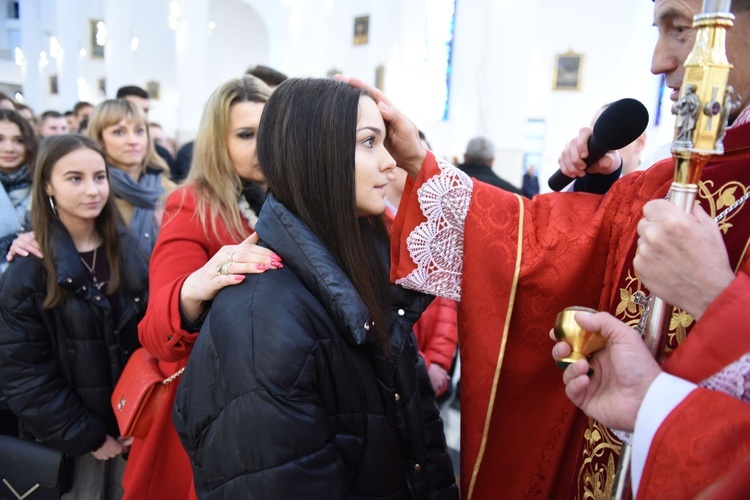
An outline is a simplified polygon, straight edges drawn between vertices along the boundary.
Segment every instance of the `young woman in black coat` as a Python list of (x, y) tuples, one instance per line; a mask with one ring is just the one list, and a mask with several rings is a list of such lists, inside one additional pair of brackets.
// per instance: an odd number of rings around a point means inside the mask
[[(178, 392), (173, 420), (193, 465), (196, 490), (200, 498), (373, 498), (391, 499), (458, 498), (457, 490), (432, 387), (410, 327), (430, 299), (388, 284), (388, 236), (383, 218), (385, 189), (396, 163), (384, 147), (385, 125), (375, 102), (361, 90), (331, 80), (309, 79), (285, 81), (272, 95), (263, 112), (257, 139), (258, 156), (270, 190), (256, 227), (262, 243), (281, 256), (285, 267), (272, 273), (249, 275), (241, 284), (219, 291), (197, 340)], [(231, 260), (223, 265), (231, 272)]]
[(100, 147), (90, 138), (74, 135), (47, 138), (42, 144), (34, 173), (32, 217), (34, 231), (45, 259), (18, 256), (4, 273), (0, 282), (0, 388), (9, 406), (31, 436), (75, 458), (73, 488), (66, 498), (116, 498), (124, 462), (120, 456), (127, 451), (129, 443), (120, 438), (110, 399), (115, 384), (129, 355), (137, 346), (137, 326), (147, 303), (147, 262), (122, 224), (110, 192), (106, 163)]

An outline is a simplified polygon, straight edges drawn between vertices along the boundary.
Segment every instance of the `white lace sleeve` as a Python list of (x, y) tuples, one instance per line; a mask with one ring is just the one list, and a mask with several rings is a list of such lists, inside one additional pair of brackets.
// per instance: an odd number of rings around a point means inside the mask
[(746, 402), (750, 402), (750, 353), (747, 353), (732, 364), (708, 378), (699, 384), (701, 387), (722, 392), (742, 401)]
[(419, 188), (417, 194), (421, 210), (427, 220), (416, 227), (406, 240), (407, 249), (417, 268), (407, 276), (396, 281), (401, 286), (434, 295), (460, 301), (463, 260), (465, 222), (471, 199), (473, 187), (473, 180), (460, 170), (441, 159), (436, 157), (440, 173), (432, 177)]

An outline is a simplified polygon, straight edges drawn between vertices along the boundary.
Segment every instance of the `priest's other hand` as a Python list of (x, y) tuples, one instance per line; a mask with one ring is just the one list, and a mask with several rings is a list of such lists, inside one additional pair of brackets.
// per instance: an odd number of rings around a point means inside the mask
[(577, 136), (567, 143), (558, 159), (558, 165), (563, 174), (571, 178), (583, 177), (586, 173), (597, 174), (610, 174), (617, 170), (621, 164), (621, 158), (619, 152), (615, 151), (610, 151), (587, 169), (584, 159), (588, 157), (588, 139), (593, 135), (593, 129), (590, 127), (582, 127)]
[(426, 156), (427, 150), (420, 140), (417, 127), (401, 112), (392, 104), (382, 91), (357, 78), (340, 75), (335, 75), (334, 79), (348, 84), (354, 87), (364, 89), (377, 104), (387, 128), (385, 146), (388, 151), (396, 161), (398, 166), (404, 169), (413, 178), (417, 177)]
[[(608, 341), (604, 349), (597, 352), (588, 360), (580, 360), (566, 368), (563, 375), (567, 395), (572, 402), (589, 416), (596, 419), (608, 427), (626, 431), (633, 431), (638, 411), (648, 389), (655, 378), (661, 371), (638, 334), (634, 330), (607, 313), (599, 313), (592, 315), (577, 313), (575, 319), (584, 329), (600, 332)], [(571, 347), (561, 341), (553, 347), (553, 359), (558, 360), (568, 355)], [(593, 369), (593, 374), (589, 375), (589, 369)]]
[(652, 200), (643, 207), (644, 218), (638, 224), (638, 252), (634, 260), (634, 267), (643, 284), (653, 293), (669, 304), (679, 307), (698, 320), (709, 306), (731, 283), (735, 278), (718, 225), (698, 204), (693, 207), (692, 213), (686, 214), (678, 207), (664, 200)]

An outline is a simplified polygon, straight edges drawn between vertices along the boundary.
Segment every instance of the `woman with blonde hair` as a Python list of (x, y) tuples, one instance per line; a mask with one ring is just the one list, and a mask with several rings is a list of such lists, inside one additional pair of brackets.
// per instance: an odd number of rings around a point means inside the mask
[(176, 186), (168, 179), (168, 168), (162, 159), (156, 154), (153, 143), (149, 135), (147, 120), (138, 106), (124, 99), (105, 100), (93, 109), (89, 119), (87, 134), (101, 145), (111, 167), (110, 172), (112, 188), (117, 205), (127, 224), (145, 254), (150, 255), (154, 246), (161, 218), (160, 201)]
[[(265, 180), (255, 155), (255, 137), (261, 114), (271, 91), (262, 81), (250, 75), (227, 82), (214, 91), (206, 106), (196, 141), (192, 166), (186, 183), (168, 197), (162, 226), (150, 263), (150, 299), (146, 315), (139, 326), (139, 336), (142, 343), (158, 360), (161, 373), (167, 377), (179, 371), (186, 363), (211, 302), (219, 289), (241, 283), (248, 274), (282, 267), (280, 258), (270, 250), (256, 246), (253, 230), (265, 197)], [(173, 383), (166, 402), (146, 438), (135, 440), (124, 479), (125, 498), (185, 499), (195, 497), (190, 462), (180, 443), (171, 419), (171, 412), (178, 383)]]

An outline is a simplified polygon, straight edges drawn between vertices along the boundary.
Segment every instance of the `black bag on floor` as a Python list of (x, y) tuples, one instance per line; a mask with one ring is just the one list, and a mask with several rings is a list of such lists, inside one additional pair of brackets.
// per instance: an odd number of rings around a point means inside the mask
[(49, 500), (57, 500), (66, 492), (70, 490), (72, 476), (70, 459), (60, 452), (36, 441), (15, 437), (0, 435), (0, 499)]

